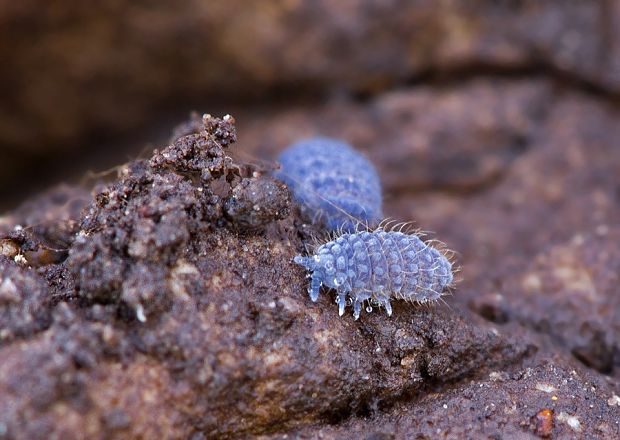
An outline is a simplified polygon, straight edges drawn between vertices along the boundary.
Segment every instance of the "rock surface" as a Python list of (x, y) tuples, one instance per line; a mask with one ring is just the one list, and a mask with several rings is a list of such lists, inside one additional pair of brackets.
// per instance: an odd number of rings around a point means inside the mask
[(65, 1), (42, 5), (34, 0), (24, 0), (15, 5), (8, 1), (0, 11), (0, 56), (6, 63), (0, 74), (3, 100), (0, 104), (0, 145), (7, 149), (0, 165), (1, 184), (31, 172), (32, 157), (37, 157), (37, 170), (45, 169), (41, 160), (55, 158), (58, 151), (64, 152), (63, 160), (69, 160), (77, 150), (83, 157), (91, 153), (80, 141), (90, 134), (109, 134), (138, 127), (169, 101), (182, 102), (182, 108), (224, 97), (228, 100), (263, 97), (272, 92), (285, 93), (287, 97), (346, 92), (372, 94), (417, 80), (438, 77), (459, 78), (475, 72), (494, 72), (543, 74), (617, 95), (620, 87), (619, 5), (608, 0), (580, 1), (500, 1), (359, 0), (334, 3), (283, 0), (253, 3), (234, 1), (189, 1), (179, 5), (152, 1), (133, 5), (110, 0), (87, 6)]
[[(546, 172), (546, 185), (558, 185), (553, 209), (600, 205), (599, 221), (611, 220), (619, 207), (606, 202), (605, 184), (614, 189), (612, 143), (586, 144), (591, 155), (607, 153), (607, 161), (580, 162), (582, 128), (570, 117), (587, 119), (587, 98), (571, 98), (548, 105), (548, 84), (473, 82), (466, 88), (437, 95), (430, 112), (424, 91), (391, 95), (344, 111), (342, 102), (306, 121), (308, 131), (339, 128), (352, 141), (358, 140), (384, 173), (392, 162), (373, 148), (387, 148), (404, 158), (430, 159), (438, 173), (443, 163), (413, 144), (409, 151), (397, 133), (383, 139), (372, 128), (400, 122), (398, 133), (427, 129), (422, 136), (437, 142), (462, 129), (461, 114), (474, 101), (490, 115), (485, 130), (471, 129), (474, 140), (502, 132), (506, 139), (526, 138), (527, 148), (507, 154), (492, 143), (478, 145), (470, 139), (441, 146), (447, 156), (468, 149), (479, 164), (491, 157), (500, 175), (487, 181), (486, 167), (445, 167), (444, 186), (434, 187), (433, 169), (408, 191), (388, 180), (385, 197), (398, 197), (400, 209), (425, 200), (426, 224), (444, 226), (439, 236), (463, 248), (462, 263), (467, 276), (448, 307), (418, 308), (397, 301), (392, 318), (382, 313), (364, 314), (359, 321), (338, 316), (329, 294), (312, 304), (307, 297), (305, 273), (291, 260), (318, 231), (300, 221), (298, 209), (282, 209), (291, 203), (288, 192), (273, 191), (271, 178), (255, 166), (234, 161), (235, 119), (206, 117), (176, 131), (169, 146), (119, 168), (117, 179), (96, 185), (91, 198), (70, 187), (40, 196), (48, 202), (29, 203), (4, 218), (3, 293), (0, 350), (0, 425), (4, 438), (95, 437), (241, 438), (260, 435), (269, 438), (361, 438), (460, 437), (504, 435), (614, 438), (617, 434), (617, 379), (605, 378), (584, 365), (609, 373), (614, 362), (615, 331), (612, 327), (582, 335), (584, 326), (595, 328), (610, 315), (580, 314), (594, 289), (610, 312), (616, 313), (612, 292), (619, 257), (612, 251), (596, 252), (615, 242), (615, 229), (599, 230), (564, 244), (563, 235), (588, 225), (589, 216), (573, 215), (565, 228), (537, 225), (519, 232), (557, 243), (558, 250), (520, 243), (519, 236), (492, 235), (485, 228), (504, 218), (504, 232), (520, 224), (521, 216), (506, 214), (480, 222), (485, 211), (473, 208), (487, 201), (487, 213), (504, 208), (490, 204), (526, 188), (537, 192), (538, 173)], [(276, 149), (286, 142), (290, 120), (278, 113), (257, 120), (246, 132), (256, 144), (243, 143), (247, 151), (260, 152), (260, 145)], [(574, 152), (563, 162), (552, 152), (557, 148), (555, 112), (571, 125)], [(23, 246), (40, 246), (44, 239), (67, 246), (56, 262), (42, 263), (22, 250)], [(246, 211), (226, 208), (232, 196), (241, 207), (260, 201), (265, 213), (257, 229)], [(541, 217), (546, 204), (532, 197), (524, 197), (522, 210)], [(464, 213), (458, 224), (444, 223), (445, 206)], [(614, 120), (611, 108), (592, 115), (597, 121)], [(597, 270), (584, 294), (585, 278), (572, 273)], [(38, 225), (25, 240), (18, 240), (29, 221)], [(589, 343), (598, 334), (610, 343), (602, 349)], [(486, 242), (494, 244), (482, 255), (472, 240)], [(502, 262), (498, 255), (508, 246), (514, 246), (514, 254)], [(362, 122), (374, 113), (385, 119), (371, 126)], [(512, 275), (490, 290), (493, 280), (512, 269)], [(464, 180), (485, 182), (459, 191)], [(579, 182), (580, 197), (570, 194), (572, 181)], [(602, 194), (597, 201), (585, 196), (596, 189)], [(501, 294), (501, 307), (488, 299)], [(432, 122), (443, 115), (445, 126)], [(392, 112), (411, 115), (400, 120)], [(533, 263), (529, 256), (543, 252)]]
[[(609, 1), (399, 2), (358, 1), (338, 3), (328, 15), (321, 2), (221, 3), (174, 5), (128, 5), (108, 1), (87, 8), (62, 2), (44, 6), (27, 1), (1, 9), (0, 54), (19, 53), (0, 74), (5, 99), (0, 104), (0, 139), (9, 149), (0, 164), (2, 178), (21, 176), (3, 192), (19, 194), (26, 182), (17, 161), (48, 148), (74, 149), (75, 140), (96, 129), (124, 129), (144, 120), (170, 97), (182, 103), (190, 97), (259, 97), (262, 102), (241, 104), (234, 118), (193, 117), (173, 130), (167, 146), (76, 184), (51, 188), (0, 218), (0, 438), (253, 438), (395, 439), (416, 438), (620, 438), (619, 327), (620, 220), (618, 70), (617, 5)], [(316, 304), (307, 299), (305, 272), (291, 260), (324, 232), (304, 222), (286, 187), (270, 177), (277, 153), (297, 139), (317, 135), (340, 137), (361, 150), (377, 167), (383, 183), (385, 214), (427, 230), (457, 252), (460, 279), (447, 304), (425, 309), (396, 301), (391, 319), (382, 312), (340, 317), (327, 291)], [(54, 154), (55, 164), (79, 160)], [(334, 56), (334, 48), (344, 48), (345, 56)]]
[(308, 426), (286, 434), (258, 437), (262, 439), (345, 439), (356, 438), (370, 440), (380, 440), (414, 438), (418, 439), (507, 438), (531, 439), (544, 438), (615, 438), (619, 429), (617, 415), (619, 397), (615, 394), (611, 394), (607, 385), (587, 372), (570, 368), (570, 362), (560, 356), (546, 359), (538, 359), (533, 365), (507, 372), (492, 371), (486, 375), (447, 387), (439, 393), (432, 392), (415, 400), (415, 404), (400, 401), (385, 410), (376, 410), (362, 418), (353, 418), (335, 426)]
[[(550, 336), (563, 345), (585, 364), (605, 374), (616, 373), (620, 363), (620, 338), (617, 289), (620, 271), (620, 258), (618, 246), (620, 236), (617, 226), (609, 228), (604, 225), (576, 235), (568, 242), (555, 245), (537, 255), (525, 271), (504, 279), (506, 295), (501, 306), (508, 316)], [(483, 297), (477, 305), (488, 303)], [(489, 304), (492, 309), (498, 305)]]

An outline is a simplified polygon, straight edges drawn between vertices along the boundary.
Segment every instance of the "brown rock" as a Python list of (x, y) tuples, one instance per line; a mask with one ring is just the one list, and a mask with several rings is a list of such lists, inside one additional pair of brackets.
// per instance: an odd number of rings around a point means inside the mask
[(155, 153), (150, 161), (137, 161), (124, 167), (117, 181), (98, 191), (89, 207), (83, 211), (78, 235), (71, 245), (65, 272), (46, 271), (48, 282), (63, 274), (74, 280), (74, 292), (54, 307), (51, 324), (29, 334), (29, 339), (0, 348), (0, 390), (5, 397), (0, 404), (0, 423), (11, 438), (50, 436), (76, 437), (83, 431), (91, 438), (117, 435), (182, 438), (197, 432), (212, 438), (244, 436), (283, 430), (301, 423), (332, 421), (424, 389), (519, 361), (531, 351), (526, 334), (518, 341), (445, 309), (420, 309), (405, 303), (396, 303), (392, 319), (382, 313), (367, 314), (361, 321), (338, 317), (328, 294), (315, 304), (307, 299), (304, 271), (292, 262), (292, 257), (303, 249), (295, 216), (271, 219), (281, 225), (268, 235), (259, 231), (241, 235), (229, 228), (218, 207), (220, 200), (211, 191), (235, 167), (224, 159), (222, 147), (233, 132), (232, 119), (206, 118), (203, 132), (178, 138), (172, 146)]
[(618, 325), (617, 289), (620, 268), (620, 251), (618, 247), (620, 232), (617, 227), (601, 227), (594, 231), (577, 235), (569, 242), (555, 246), (537, 256), (527, 270), (505, 281), (508, 300), (509, 313), (513, 318), (523, 322), (535, 329), (549, 335), (554, 343), (563, 345), (585, 364), (606, 374), (610, 373), (620, 365), (620, 329)]
[[(551, 87), (548, 81), (478, 79), (448, 86), (426, 86), (393, 91), (362, 102), (332, 101), (325, 106), (287, 108), (252, 116), (240, 133), (241, 148), (228, 148), (235, 137), (231, 119), (193, 120), (176, 132), (169, 147), (158, 150), (150, 160), (138, 160), (121, 167), (117, 180), (97, 187), (83, 214), (47, 215), (58, 206), (48, 194), (22, 212), (3, 216), (7, 274), (24, 281), (19, 304), (10, 287), (0, 310), (5, 328), (19, 328), (23, 304), (33, 303), (49, 314), (44, 326), (29, 327), (0, 348), (0, 417), (0, 430), (15, 438), (34, 438), (41, 432), (69, 438), (85, 431), (91, 436), (198, 438), (265, 436), (363, 438), (530, 436), (545, 434), (552, 420), (552, 434), (561, 438), (617, 438), (617, 384), (599, 373), (617, 374), (614, 284), (618, 270), (618, 190), (617, 109), (596, 97)], [(387, 213), (405, 220), (414, 219), (462, 254), (463, 278), (450, 302), (451, 308), (420, 309), (398, 302), (391, 319), (381, 313), (364, 314), (359, 322), (339, 317), (328, 293), (315, 304), (308, 300), (303, 270), (290, 262), (314, 232), (300, 222), (295, 207), (287, 214), (281, 210), (285, 197), (260, 197), (263, 227), (254, 228), (247, 210), (231, 210), (226, 204), (235, 193), (242, 207), (255, 206), (251, 187), (268, 188), (272, 181), (264, 172), (235, 159), (259, 152), (274, 153), (295, 138), (317, 133), (342, 137), (355, 143), (377, 164), (385, 181)], [(40, 246), (43, 236), (66, 243), (70, 257), (31, 270), (32, 261), (14, 259), (26, 246)], [(31, 223), (50, 218), (63, 220), (41, 232), (16, 234), (15, 225), (32, 232)], [(485, 323), (467, 312), (465, 304), (493, 323)]]
[(0, 256), (0, 347), (17, 338), (27, 337), (49, 326), (50, 322), (50, 313), (47, 295), (47, 286), (45, 282), (34, 270), (21, 267), (4, 256)]
[(291, 143), (306, 136), (325, 135), (343, 138), (366, 153), (378, 168), (387, 198), (400, 196), (404, 193), (416, 193), (433, 190), (460, 193), (481, 191), (499, 181), (514, 161), (530, 148), (535, 129), (548, 110), (549, 84), (544, 82), (478, 80), (467, 82), (458, 87), (437, 88), (433, 87), (420, 87), (381, 94), (363, 104), (335, 100), (324, 106), (309, 108), (301, 106), (252, 117), (244, 127), (244, 133), (240, 141), (245, 150), (270, 158)]
[(31, 0), (24, 0), (17, 6), (6, 3), (0, 12), (0, 58), (6, 61), (0, 77), (3, 100), (0, 104), (0, 141), (9, 152), (1, 163), (0, 175), (14, 178), (28, 170), (27, 158), (52, 148), (56, 151), (76, 150), (83, 136), (94, 131), (107, 133), (138, 126), (165, 102), (225, 97), (229, 100), (285, 91), (287, 95), (346, 90), (371, 94), (420, 77), (443, 75), (459, 77), (470, 72), (529, 72), (582, 81), (615, 94), (620, 89), (619, 54), (616, 31), (619, 12), (614, 2), (524, 1), (520, 2), (472, 1), (398, 1), (360, 0), (326, 4), (310, 0), (249, 3), (236, 1), (185, 2), (181, 5), (152, 2), (131, 5), (108, 0), (87, 7), (64, 1), (44, 5)]
[(336, 426), (307, 426), (282, 435), (262, 436), (260, 440), (293, 438), (304, 439), (322, 438), (327, 439), (343, 439), (354, 438), (367, 439), (384, 438), (403, 439), (416, 438), (420, 439), (505, 438), (536, 439), (552, 433), (554, 438), (568, 439), (577, 438), (616, 438), (620, 433), (616, 418), (616, 410), (607, 404), (608, 395), (613, 394), (613, 387), (589, 371), (571, 367), (568, 359), (556, 356), (552, 358), (539, 358), (532, 365), (509, 372), (494, 371), (471, 380), (461, 382), (438, 393), (430, 393), (386, 408), (376, 407), (366, 417), (352, 418)]

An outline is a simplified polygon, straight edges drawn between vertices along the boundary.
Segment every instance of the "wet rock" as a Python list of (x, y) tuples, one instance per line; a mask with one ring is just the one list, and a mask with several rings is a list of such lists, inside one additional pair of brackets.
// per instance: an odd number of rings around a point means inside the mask
[[(40, 439), (52, 437), (77, 438), (84, 435), (97, 435), (98, 417), (87, 418), (88, 411), (93, 409), (93, 401), (88, 392), (88, 383), (94, 377), (92, 372), (103, 359), (124, 360), (123, 351), (126, 342), (118, 339), (118, 334), (111, 326), (100, 323), (87, 323), (80, 318), (79, 313), (63, 302), (54, 310), (53, 327), (28, 339), (15, 342), (0, 349), (3, 361), (0, 366), (0, 391), (4, 397), (0, 403), (0, 423), (7, 438), (24, 439)], [(97, 380), (103, 380), (105, 376), (101, 370)]]
[(569, 242), (556, 245), (538, 255), (526, 271), (504, 281), (510, 316), (543, 333), (549, 335), (555, 343), (564, 345), (577, 358), (589, 366), (607, 374), (611, 373), (620, 366), (620, 343), (619, 312), (617, 296), (618, 275), (620, 271), (620, 230), (616, 227), (601, 226), (595, 231), (578, 234)]
[(281, 182), (267, 176), (262, 176), (258, 178), (245, 178), (232, 190), (232, 194), (224, 201), (224, 213), (229, 220), (241, 228), (248, 231), (259, 229), (276, 220), (285, 219), (291, 212), (291, 197), (289, 189)]
[[(204, 313), (195, 313), (190, 303), (184, 312), (178, 306), (176, 315), (167, 315), (159, 328), (140, 332), (148, 351), (154, 351), (158, 359), (200, 395), (212, 397), (211, 403), (197, 399), (193, 408), (203, 430), (210, 436), (231, 436), (242, 432), (255, 433), (285, 428), (302, 420), (326, 421), (340, 418), (401, 394), (414, 391), (430, 383), (442, 383), (524, 355), (527, 347), (486, 330), (473, 328), (452, 314), (408, 310), (406, 305), (397, 309), (398, 319), (388, 321), (377, 314), (360, 325), (337, 319), (335, 310), (328, 314), (331, 301), (327, 299), (316, 306), (310, 305), (304, 295), (295, 295), (303, 282), (290, 280), (281, 273), (290, 269), (286, 267), (280, 271), (278, 284), (269, 288), (265, 280), (259, 286), (264, 270), (255, 271), (248, 283), (257, 285), (258, 295), (241, 288), (241, 297), (228, 298), (220, 290), (206, 291)], [(288, 280), (292, 288), (279, 286)], [(251, 246), (249, 255), (258, 255)], [(225, 278), (220, 281), (225, 287), (229, 281)], [(244, 267), (252, 261), (243, 260)]]
[[(240, 134), (240, 146), (252, 152), (275, 151), (295, 138), (317, 133), (343, 137), (364, 149), (388, 179), (392, 168), (408, 185), (393, 180), (386, 186), (386, 212), (401, 219), (415, 219), (459, 252), (464, 274), (448, 307), (425, 309), (397, 301), (392, 318), (380, 313), (364, 314), (360, 321), (338, 316), (327, 291), (316, 304), (307, 299), (305, 273), (290, 261), (318, 231), (309, 231), (301, 221), (294, 203), (288, 216), (279, 207), (286, 197), (260, 198), (268, 216), (260, 219), (261, 228), (247, 230), (257, 220), (229, 200), (236, 193), (245, 208), (252, 206), (252, 188), (269, 188), (271, 181), (252, 167), (237, 162), (231, 119), (192, 120), (175, 134), (170, 146), (122, 167), (117, 180), (97, 188), (92, 201), (79, 219), (77, 233), (68, 234), (69, 259), (36, 268), (8, 259), (10, 267), (34, 278), (51, 317), (48, 326), (27, 332), (0, 347), (0, 407), (0, 425), (15, 438), (36, 438), (38, 432), (63, 437), (86, 430), (90, 437), (244, 438), (249, 437), (404, 438), (530, 436), (617, 438), (617, 384), (599, 373), (617, 374), (614, 286), (617, 243), (618, 195), (617, 109), (590, 96), (552, 88), (547, 81), (478, 80), (448, 87), (422, 87), (394, 92), (363, 102), (332, 101), (326, 106), (260, 114)], [(459, 168), (450, 158), (470, 158), (470, 166)], [(1, 247), (10, 257), (16, 250), (13, 240)], [(26, 235), (17, 252), (33, 237)], [(468, 306), (488, 321), (469, 313)]]
[(615, 409), (607, 404), (608, 396), (614, 395), (614, 384), (607, 383), (590, 372), (577, 367), (572, 368), (568, 360), (557, 356), (550, 358), (539, 358), (531, 365), (508, 372), (493, 371), (472, 380), (464, 381), (439, 393), (429, 393), (412, 401), (400, 402), (392, 407), (378, 408), (367, 417), (354, 417), (335, 426), (311, 426), (294, 430), (283, 435), (262, 436), (261, 440), (293, 438), (303, 439), (320, 438), (337, 439), (360, 438), (373, 438), (372, 435), (380, 435), (386, 438), (452, 439), (473, 438), (549, 438), (614, 438), (620, 435)]
[[(116, 181), (97, 191), (91, 204), (83, 212), (77, 237), (73, 240), (67, 262), (40, 270), (51, 287), (50, 297), (55, 297), (52, 326), (27, 341), (0, 349), (0, 357), (10, 360), (0, 367), (0, 388), (8, 396), (2, 422), (12, 436), (25, 439), (39, 434), (66, 436), (87, 420), (89, 437), (112, 435), (182, 437), (200, 433), (208, 438), (230, 438), (283, 430), (300, 423), (334, 421), (403, 396), (519, 361), (530, 354), (534, 345), (525, 334), (516, 339), (445, 308), (417, 308), (405, 302), (394, 303), (394, 317), (372, 312), (359, 321), (338, 317), (328, 294), (315, 304), (307, 299), (305, 274), (291, 259), (303, 249), (301, 222), (294, 212), (284, 217), (280, 201), (288, 197), (265, 197), (265, 209), (281, 227), (242, 235), (235, 229), (254, 224), (242, 209), (231, 217), (237, 222), (232, 229), (222, 214), (222, 198), (214, 193), (216, 185), (234, 181), (240, 168), (226, 161), (222, 148), (234, 139), (232, 119), (206, 118), (203, 131), (178, 138), (171, 147), (155, 152), (150, 161), (138, 160), (123, 167)], [(252, 200), (252, 186), (265, 189), (275, 182), (269, 177), (259, 175), (241, 180), (229, 194)], [(15, 367), (20, 374), (7, 374)]]
[[(0, 353), (8, 361), (0, 369), (7, 369), (0, 382), (0, 389), (8, 389), (3, 404), (29, 411), (26, 419), (18, 412), (2, 411), (2, 421), (16, 438), (29, 437), (44, 425), (46, 435), (76, 432), (77, 426), (89, 419), (89, 435), (111, 435), (120, 429), (129, 436), (158, 432), (174, 437), (185, 437), (190, 432), (203, 432), (209, 438), (228, 438), (280, 430), (302, 422), (337, 420), (402, 395), (512, 362), (524, 355), (526, 347), (488, 330), (473, 327), (449, 311), (416, 310), (405, 304), (396, 308), (397, 320), (375, 314), (360, 322), (338, 318), (328, 299), (312, 306), (300, 292), (304, 277), (291, 267), (275, 278), (267, 267), (254, 272), (247, 285), (239, 284), (239, 293), (231, 296), (230, 283), (243, 276), (223, 272), (225, 263), (217, 252), (212, 256), (219, 266), (197, 278), (204, 290), (175, 298), (174, 312), (163, 315), (156, 323), (132, 324), (125, 332), (114, 323), (90, 323), (70, 317), (68, 327), (58, 324), (26, 345), (9, 346)], [(242, 245), (233, 251), (242, 255), (266, 257), (264, 243), (257, 243), (244, 252)], [(124, 413), (132, 423), (116, 423), (110, 414)], [(277, 296), (267, 285), (277, 279)], [(274, 250), (271, 259), (279, 260), (283, 250)], [(126, 354), (119, 347), (119, 342), (130, 343)], [(59, 347), (63, 343), (60, 358), (51, 356)], [(11, 368), (18, 368), (19, 374), (8, 374)]]

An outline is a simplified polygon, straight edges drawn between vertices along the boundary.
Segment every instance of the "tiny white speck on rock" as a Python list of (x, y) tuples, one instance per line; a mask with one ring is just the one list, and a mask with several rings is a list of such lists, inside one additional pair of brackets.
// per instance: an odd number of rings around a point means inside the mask
[(607, 401), (608, 405), (611, 406), (620, 406), (620, 397), (615, 394), (613, 394)]
[(577, 432), (581, 432), (582, 428), (581, 429), (581, 424), (578, 418), (565, 412), (559, 412), (561, 413), (557, 416), (557, 420), (561, 422), (566, 423), (573, 431)]
[(552, 393), (558, 390), (553, 386), (554, 385), (542, 383), (538, 383), (535, 385), (535, 389), (546, 393)]
[(136, 308), (136, 316), (139, 321), (143, 323), (147, 321), (145, 314), (144, 315), (144, 310), (142, 305), (137, 305)]
[(11, 279), (7, 277), (0, 284), (0, 302), (3, 300), (10, 302), (19, 302), (20, 298), (16, 287), (14, 283)]
[(14, 257), (14, 261), (19, 264), (21, 265), (25, 265), (27, 264), (27, 260), (26, 259), (22, 254), (19, 254)]
[(489, 379), (492, 381), (500, 381), (504, 380), (505, 377), (503, 373), (499, 372), (492, 372), (490, 373), (489, 374)]

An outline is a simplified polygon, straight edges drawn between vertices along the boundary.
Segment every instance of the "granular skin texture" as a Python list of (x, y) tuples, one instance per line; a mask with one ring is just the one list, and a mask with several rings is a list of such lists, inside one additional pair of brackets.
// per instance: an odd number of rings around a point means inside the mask
[(381, 185), (376, 170), (371, 162), (345, 142), (325, 137), (316, 137), (298, 141), (284, 150), (278, 157), (280, 168), (275, 172), (275, 176), (287, 184), (291, 189), (295, 198), (302, 207), (306, 217), (315, 223), (324, 225), (327, 229), (352, 232), (360, 225), (376, 226), (383, 217)]
[(311, 272), (311, 280), (308, 292), (312, 301), (316, 301), (322, 285), (337, 291), (338, 296), (339, 314), (343, 314), (348, 301), (352, 302), (354, 318), (358, 320), (363, 305), (368, 301), (371, 309), (373, 304), (385, 309), (388, 315), (392, 315), (391, 299), (400, 299), (419, 304), (434, 303), (439, 299), (444, 291), (453, 281), (452, 266), (448, 259), (429, 243), (425, 243), (416, 234), (407, 234), (397, 231), (386, 231), (380, 228), (374, 231), (363, 231), (355, 233), (345, 233), (334, 239), (319, 246), (313, 255), (306, 257), (296, 256), (294, 261)]

